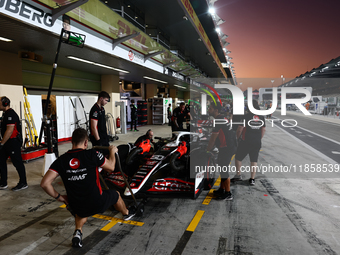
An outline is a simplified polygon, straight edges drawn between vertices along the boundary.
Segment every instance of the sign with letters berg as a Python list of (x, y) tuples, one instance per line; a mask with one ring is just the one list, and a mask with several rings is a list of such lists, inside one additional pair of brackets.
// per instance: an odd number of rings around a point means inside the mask
[(28, 3), (20, 0), (0, 0), (0, 13), (16, 18), (22, 21), (39, 27), (44, 26), (49, 28), (53, 26), (52, 21), (51, 14), (44, 12), (43, 10)]

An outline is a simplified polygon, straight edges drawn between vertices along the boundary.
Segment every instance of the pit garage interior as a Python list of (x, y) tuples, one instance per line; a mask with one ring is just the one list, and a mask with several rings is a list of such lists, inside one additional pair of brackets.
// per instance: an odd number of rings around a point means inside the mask
[[(73, 130), (77, 127), (85, 128), (90, 109), (95, 102), (100, 91), (105, 90), (110, 94), (111, 100), (105, 107), (105, 111), (110, 114), (109, 121), (112, 134), (119, 137), (109, 143), (116, 146), (134, 142), (138, 137), (151, 129), (156, 137), (171, 137), (171, 131), (166, 114), (167, 105), (172, 101), (172, 110), (181, 103), (200, 99), (204, 89), (210, 91), (209, 86), (216, 83), (236, 84), (236, 75), (227, 48), (227, 35), (215, 33), (221, 18), (211, 16), (207, 10), (216, 2), (212, 0), (121, 1), (3, 0), (0, 4), (0, 37), (10, 39), (10, 42), (0, 41), (0, 96), (6, 96), (11, 99), (11, 106), (21, 118), (25, 118), (25, 99), (30, 105), (30, 112), (34, 118), (36, 133), (40, 134), (44, 105), (49, 94), (53, 65), (56, 69), (47, 115), (52, 120), (53, 154), (61, 155), (71, 149), (70, 141)], [(340, 238), (339, 209), (340, 183), (338, 177), (340, 158), (336, 152), (340, 143), (338, 132), (340, 124), (339, 119), (320, 116), (306, 117), (299, 113), (291, 112), (287, 117), (294, 118), (303, 126), (308, 126), (313, 133), (302, 133), (268, 122), (258, 162), (264, 165), (300, 166), (306, 164), (325, 164), (335, 170), (324, 177), (300, 171), (295, 174), (263, 171), (256, 176), (256, 187), (248, 186), (249, 171), (242, 173), (244, 180), (230, 185), (234, 201), (218, 201), (213, 198), (213, 191), (218, 189), (220, 181), (216, 176), (211, 189), (203, 190), (197, 198), (177, 196), (173, 197), (155, 196), (146, 198), (143, 216), (134, 217), (131, 221), (123, 221), (120, 212), (108, 210), (89, 218), (83, 229), (83, 247), (78, 249), (71, 246), (71, 241), (74, 230), (74, 218), (64, 205), (47, 195), (40, 187), (41, 178), (46, 171), (46, 147), (42, 152), (24, 159), (29, 188), (15, 193), (10, 189), (17, 184), (18, 175), (12, 162), (8, 160), (8, 188), (0, 191), (0, 230), (0, 250), (2, 254), (216, 254), (340, 254)], [(56, 66), (54, 66), (59, 39), (64, 23), (70, 23), (70, 31), (86, 36), (84, 45), (62, 42)], [(146, 112), (142, 112), (137, 132), (130, 131), (129, 107), (132, 98), (140, 102)], [(53, 187), (62, 194), (67, 193), (59, 177)], [(26, 149), (38, 147), (34, 139), (25, 145)], [(158, 118), (154, 105), (158, 102), (162, 117)], [(134, 203), (131, 197), (123, 197), (127, 206)], [(227, 99), (230, 93), (225, 91), (220, 96)], [(242, 164), (250, 165), (248, 157)], [(318, 135), (320, 129), (328, 132)], [(23, 133), (27, 132), (23, 121)], [(116, 126), (120, 118), (120, 129)], [(46, 143), (43, 134), (41, 142)], [(231, 166), (235, 165), (233, 158)]]

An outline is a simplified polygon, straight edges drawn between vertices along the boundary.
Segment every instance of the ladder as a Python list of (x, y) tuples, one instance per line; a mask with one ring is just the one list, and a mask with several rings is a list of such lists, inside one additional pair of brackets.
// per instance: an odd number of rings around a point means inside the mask
[(25, 138), (26, 143), (26, 147), (29, 147), (38, 146), (38, 136), (36, 128), (33, 117), (31, 113), (31, 110), (30, 105), (28, 100), (27, 91), (25, 87), (23, 88), (24, 92), (24, 113), (26, 121), (25, 122), (26, 140)]

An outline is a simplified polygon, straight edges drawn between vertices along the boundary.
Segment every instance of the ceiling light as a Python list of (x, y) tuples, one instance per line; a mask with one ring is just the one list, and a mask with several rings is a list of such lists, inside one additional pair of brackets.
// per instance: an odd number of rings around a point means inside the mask
[(147, 76), (143, 76), (143, 78), (156, 81), (158, 82), (167, 84), (167, 82), (163, 81), (153, 78)]
[(71, 56), (67, 56), (67, 58), (82, 62), (89, 64), (95, 65), (101, 67), (113, 70), (120, 72), (127, 73), (129, 73), (129, 71), (127, 71), (120, 69), (109, 66), (94, 62), (79, 58)]
[(183, 18), (183, 20), (188, 20), (188, 17), (184, 15)]
[(7, 38), (1, 37), (0, 38), (1, 41), (10, 42), (14, 40), (12, 40)]
[(202, 41), (202, 39), (200, 38), (198, 38), (198, 41)]
[(211, 7), (212, 8), (208, 8), (210, 9), (208, 10), (211, 15), (215, 14), (215, 9)]
[(130, 8), (130, 5), (128, 5), (128, 8)]
[(178, 85), (175, 84), (174, 86), (181, 88), (186, 89), (186, 87)]
[(219, 27), (217, 27), (216, 30), (216, 32), (220, 33), (221, 31)]
[(67, 56), (67, 58), (82, 62), (90, 64), (94, 64), (94, 62), (90, 61), (75, 57), (71, 56)]

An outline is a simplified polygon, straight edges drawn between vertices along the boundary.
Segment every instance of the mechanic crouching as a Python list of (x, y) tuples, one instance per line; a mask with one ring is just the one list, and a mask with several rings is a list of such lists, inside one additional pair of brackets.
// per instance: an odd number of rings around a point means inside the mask
[[(114, 171), (115, 165), (115, 153), (119, 150), (114, 146), (109, 146), (109, 159), (105, 158), (102, 153), (92, 149), (86, 151), (88, 144), (88, 137), (86, 129), (78, 128), (72, 133), (72, 149), (68, 151), (63, 155), (53, 162), (49, 169), (41, 181), (41, 186), (47, 194), (59, 201), (65, 203), (68, 207), (70, 211), (75, 217), (75, 231), (73, 235), (72, 243), (73, 247), (82, 247), (82, 228), (89, 216), (103, 212), (113, 205), (117, 211), (121, 212), (125, 220), (131, 219), (134, 215), (136, 211), (127, 209), (124, 202), (117, 191), (111, 190), (102, 190), (100, 183), (99, 174), (100, 169), (110, 172)], [(60, 175), (65, 186), (67, 195), (62, 195), (55, 190), (51, 183)]]

